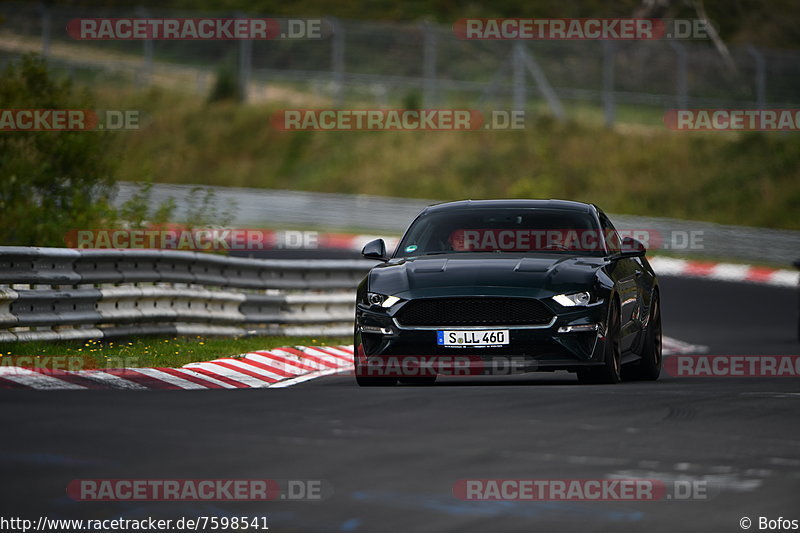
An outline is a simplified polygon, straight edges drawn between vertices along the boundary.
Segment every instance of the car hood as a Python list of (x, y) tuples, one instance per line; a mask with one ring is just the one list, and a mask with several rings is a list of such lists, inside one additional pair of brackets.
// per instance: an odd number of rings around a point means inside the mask
[(472, 254), (468, 257), (453, 254), (391, 260), (372, 269), (369, 278), (369, 291), (397, 296), (404, 299), (413, 298), (472, 294), (539, 297), (574, 291), (588, 290), (593, 287), (597, 273), (606, 263), (605, 258), (567, 256), (552, 254), (522, 257), (491, 254)]

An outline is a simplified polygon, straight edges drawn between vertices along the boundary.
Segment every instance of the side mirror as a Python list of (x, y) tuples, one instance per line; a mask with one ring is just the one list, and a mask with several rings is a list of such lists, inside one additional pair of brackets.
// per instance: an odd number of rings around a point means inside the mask
[(383, 239), (377, 239), (367, 243), (363, 248), (361, 253), (364, 258), (385, 261), (387, 260), (386, 249)]
[(646, 249), (643, 243), (631, 237), (623, 237), (621, 244), (620, 255), (623, 257), (643, 257), (646, 253)]

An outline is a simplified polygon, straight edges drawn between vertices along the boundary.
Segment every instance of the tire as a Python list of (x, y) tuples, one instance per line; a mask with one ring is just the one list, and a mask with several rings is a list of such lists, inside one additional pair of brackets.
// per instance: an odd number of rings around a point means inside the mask
[(653, 381), (657, 380), (660, 374), (662, 366), (662, 335), (660, 301), (657, 291), (653, 294), (651, 314), (646, 334), (640, 362), (626, 371), (626, 377), (634, 380)]
[(387, 387), (396, 385), (397, 381), (397, 378), (379, 377), (366, 377), (356, 376), (356, 380), (357, 384), (361, 387)]
[(606, 339), (604, 353), (604, 365), (597, 367), (578, 369), (577, 373), (579, 382), (585, 384), (615, 384), (621, 382), (621, 350), (619, 309), (615, 302), (612, 302), (609, 312), (609, 316), (606, 331)]
[(358, 362), (358, 356), (354, 356), (354, 366), (356, 383), (361, 387), (383, 387), (394, 386), (397, 382), (397, 378), (393, 377), (386, 377), (362, 376), (363, 370), (361, 370), (361, 366)]
[(421, 376), (415, 377), (399, 378), (399, 382), (403, 384), (415, 385), (420, 386), (426, 386), (434, 384), (438, 376), (434, 375), (435, 376)]

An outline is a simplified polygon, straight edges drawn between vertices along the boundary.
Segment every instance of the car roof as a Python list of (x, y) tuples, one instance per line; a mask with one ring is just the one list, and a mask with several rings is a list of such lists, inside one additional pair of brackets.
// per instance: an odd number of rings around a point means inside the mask
[(524, 208), (557, 209), (589, 213), (596, 212), (597, 208), (591, 204), (573, 201), (553, 199), (499, 199), (495, 200), (466, 200), (442, 203), (429, 206), (424, 209), (420, 214), (463, 209), (468, 208)]

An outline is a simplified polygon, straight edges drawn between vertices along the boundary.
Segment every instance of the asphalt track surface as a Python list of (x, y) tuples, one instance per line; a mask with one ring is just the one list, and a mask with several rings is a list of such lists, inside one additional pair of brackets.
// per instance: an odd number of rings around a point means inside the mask
[[(117, 518), (220, 516), (266, 516), (270, 531), (355, 532), (524, 531), (742, 531), (738, 521), (746, 515), (758, 531), (758, 517), (800, 519), (800, 380), (792, 378), (663, 378), (656, 383), (580, 386), (571, 375), (534, 374), (473, 380), (447, 378), (431, 387), (403, 386), (387, 389), (358, 389), (350, 376), (327, 377), (283, 389), (186, 391), (0, 391), (0, 479), (0, 517)], [(709, 354), (798, 354), (796, 290), (697, 279), (661, 278), (665, 335), (709, 347)], [(334, 491), (324, 501), (281, 501), (257, 503), (74, 502), (64, 494), (68, 481), (83, 478), (222, 478), (323, 479)], [(475, 502), (458, 500), (451, 493), (456, 480), (470, 478), (603, 479), (616, 476), (709, 481), (707, 499), (689, 501), (623, 502)]]

